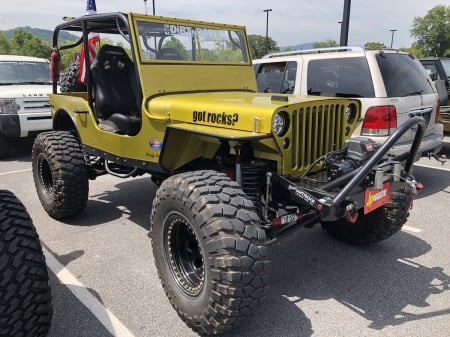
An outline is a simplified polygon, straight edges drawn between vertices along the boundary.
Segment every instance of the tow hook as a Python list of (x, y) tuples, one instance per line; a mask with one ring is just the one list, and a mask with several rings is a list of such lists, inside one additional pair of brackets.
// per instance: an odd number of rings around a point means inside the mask
[(433, 158), (435, 159), (443, 165), (446, 163), (447, 159), (446, 155), (444, 154), (440, 156), (439, 156), (435, 153), (429, 153), (428, 155), (429, 159)]
[(414, 178), (413, 180), (407, 179), (406, 182), (411, 186), (412, 190), (412, 195), (410, 209), (412, 209), (413, 200), (416, 198), (419, 193), (419, 191), (423, 189), (424, 187), (424, 186), (421, 182), (417, 182)]
[(345, 210), (345, 218), (347, 222), (352, 223), (356, 223), (356, 222), (358, 218), (358, 213), (354, 204), (352, 203), (350, 203), (346, 205)]

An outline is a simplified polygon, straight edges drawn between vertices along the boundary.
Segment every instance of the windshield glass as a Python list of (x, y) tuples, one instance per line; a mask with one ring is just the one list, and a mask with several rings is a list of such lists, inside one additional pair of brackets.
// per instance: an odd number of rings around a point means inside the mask
[(49, 75), (49, 64), (45, 62), (32, 62), (28, 61), (24, 62), (14, 61), (2, 61), (0, 64), (0, 84), (50, 84)]
[(165, 23), (148, 22), (138, 21), (138, 28), (142, 50), (141, 57), (143, 61), (160, 60), (183, 62), (234, 63), (248, 63), (248, 57), (245, 46), (245, 40), (243, 32), (239, 31), (203, 27), (196, 25), (184, 25)]

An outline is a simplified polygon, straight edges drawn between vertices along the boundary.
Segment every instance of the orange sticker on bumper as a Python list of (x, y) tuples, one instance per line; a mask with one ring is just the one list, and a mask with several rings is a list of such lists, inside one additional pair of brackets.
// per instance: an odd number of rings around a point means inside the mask
[(382, 189), (368, 189), (365, 191), (364, 214), (367, 214), (380, 207), (384, 205), (389, 201), (390, 189), (390, 182), (385, 182)]

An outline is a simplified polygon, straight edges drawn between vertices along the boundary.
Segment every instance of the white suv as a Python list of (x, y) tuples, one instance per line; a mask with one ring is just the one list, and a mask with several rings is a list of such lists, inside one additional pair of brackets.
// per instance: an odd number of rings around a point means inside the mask
[(10, 150), (9, 146), (10, 140), (25, 137), (32, 136), (42, 131), (52, 129), (52, 123), (50, 106), (48, 94), (52, 92), (52, 86), (49, 80), (49, 61), (45, 59), (25, 56), (9, 55), (0, 55), (0, 158), (4, 158), (9, 154)]
[[(362, 101), (362, 114), (361, 123), (352, 135), (369, 137), (381, 144), (401, 123), (414, 116), (422, 116), (426, 122), (426, 130), (416, 160), (425, 155), (435, 155), (442, 148), (443, 126), (435, 121), (439, 113), (439, 99), (432, 81), (419, 61), (413, 55), (393, 50), (368, 50), (358, 47), (336, 47), (271, 54), (253, 61), (259, 92), (284, 93), (298, 95), (315, 95), (339, 97), (356, 97)], [(410, 130), (399, 140), (389, 153), (396, 156), (408, 153), (416, 130)]]

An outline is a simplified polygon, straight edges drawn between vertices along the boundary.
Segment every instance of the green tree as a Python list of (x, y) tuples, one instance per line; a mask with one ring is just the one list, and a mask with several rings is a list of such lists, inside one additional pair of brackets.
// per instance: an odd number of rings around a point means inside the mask
[(421, 58), (425, 57), (425, 55), (422, 49), (418, 47), (414, 42), (413, 45), (409, 48), (400, 48), (401, 51), (409, 53), (417, 57), (417, 58)]
[(9, 41), (10, 51), (11, 54), (15, 54), (27, 56), (31, 56), (45, 58), (49, 58), (51, 50), (50, 44), (34, 36), (23, 29), (19, 29), (14, 32), (13, 38)]
[(192, 59), (192, 57), (184, 46), (178, 39), (173, 36), (171, 36), (169, 40), (163, 42), (162, 48), (173, 48), (177, 50), (180, 54), (182, 58), (182, 59), (187, 60)]
[(319, 48), (334, 47), (338, 47), (339, 45), (336, 41), (331, 39), (328, 39), (326, 40), (314, 43), (313, 46), (313, 48)]
[(427, 14), (423, 17), (415, 17), (410, 31), (412, 37), (416, 39), (417, 46), (423, 50), (426, 56), (450, 56), (450, 6), (438, 5), (427, 12)]
[(368, 42), (363, 46), (367, 49), (383, 49), (387, 48), (385, 44), (380, 42)]
[[(69, 49), (65, 49), (60, 51), (61, 61), (61, 68), (63, 72), (74, 63), (79, 57), (81, 52), (81, 48), (82, 44), (81, 44)], [(125, 45), (122, 41), (118, 41), (115, 43), (111, 38), (100, 35), (100, 44), (99, 48), (103, 45), (107, 44), (112, 45), (116, 45), (123, 48), (128, 55), (132, 58), (131, 50), (129, 45)], [(60, 46), (68, 45), (74, 42), (68, 40), (59, 43)]]
[(0, 32), (0, 54), (5, 54), (5, 55), (9, 54), (10, 50), (10, 47), (7, 39), (4, 33), (2, 32)]
[[(61, 70), (64, 71), (75, 62), (75, 61), (79, 56), (81, 49), (81, 44), (77, 46), (78, 47), (62, 50), (60, 51), (61, 63)], [(61, 43), (61, 45), (68, 44), (71, 42), (67, 40), (67, 43)]]
[[(272, 38), (268, 37), (266, 45), (266, 37), (259, 35), (248, 35), (248, 39), (251, 57), (253, 59), (260, 58), (269, 53), (279, 52), (280, 50), (276, 42)], [(267, 49), (267, 54), (266, 52)]]
[(215, 50), (216, 59), (219, 61), (227, 61), (227, 62), (231, 61), (240, 62), (242, 59), (242, 50), (234, 47), (230, 42), (228, 42), (224, 45), (225, 44), (218, 44)]

